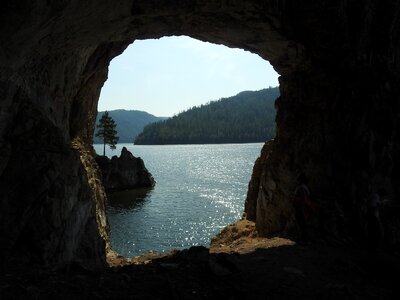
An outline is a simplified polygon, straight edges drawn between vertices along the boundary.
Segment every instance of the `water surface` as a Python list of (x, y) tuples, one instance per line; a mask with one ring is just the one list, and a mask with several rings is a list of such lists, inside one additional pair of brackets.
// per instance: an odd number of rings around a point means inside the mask
[[(247, 144), (178, 145), (152, 146), (143, 146), (128, 144), (118, 144), (116, 150), (106, 149), (106, 156), (119, 155), (123, 145), (135, 155), (143, 159), (147, 168), (155, 178), (156, 184), (153, 189), (142, 189), (117, 193), (109, 195), (109, 206), (107, 210), (111, 229), (111, 242), (114, 249), (125, 256), (130, 257), (142, 254), (148, 251), (164, 252), (174, 248), (185, 248), (195, 245), (209, 246), (210, 238), (217, 234), (223, 227), (239, 219), (242, 215), (244, 208), (244, 202), (254, 162), (259, 155), (262, 145), (261, 143)], [(95, 145), (96, 152), (102, 153), (102, 145)]]

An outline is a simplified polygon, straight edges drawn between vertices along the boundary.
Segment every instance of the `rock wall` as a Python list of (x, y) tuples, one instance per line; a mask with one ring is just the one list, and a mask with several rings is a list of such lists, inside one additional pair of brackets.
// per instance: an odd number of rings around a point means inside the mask
[(2, 144), (0, 188), (1, 192), (0, 212), (0, 240), (2, 260), (2, 267), (6, 268), (20, 263), (25, 264), (63, 265), (75, 261), (88, 268), (95, 268), (105, 265), (105, 240), (100, 238), (98, 226), (96, 220), (96, 199), (100, 204), (102, 199), (95, 197), (91, 189), (88, 174), (81, 162), (84, 156), (83, 149), (65, 141), (59, 129), (28, 101), (20, 104), (18, 112), (14, 117), (14, 123), (8, 127), (5, 139), (6, 143)]
[[(292, 212), (289, 201), (295, 188), (297, 175), (303, 171), (310, 179), (310, 186), (320, 209), (314, 223), (322, 232), (345, 235), (362, 239), (366, 233), (366, 199), (373, 190), (383, 187), (389, 191), (390, 204), (397, 217), (390, 220), (391, 243), (398, 243), (400, 238), (398, 225), (399, 207), (399, 190), (400, 176), (398, 164), (399, 160), (399, 89), (397, 84), (399, 77), (399, 36), (393, 34), (399, 32), (399, 5), (388, 6), (377, 2), (370, 2), (364, 5), (344, 3), (340, 5), (315, 4), (314, 10), (306, 11), (299, 10), (302, 19), (300, 27), (294, 28), (295, 34), (305, 47), (309, 61), (303, 68), (281, 76), (280, 81), (281, 97), (276, 101), (277, 113), (277, 135), (268, 153), (263, 152), (264, 164), (257, 196), (249, 195), (246, 208), (251, 219), (256, 221), (258, 231), (263, 235), (285, 231), (292, 225)], [(304, 34), (313, 31), (312, 35)]]
[[(188, 35), (198, 39), (244, 49), (258, 54), (269, 61), (280, 74), (281, 96), (277, 102), (277, 135), (262, 168), (261, 190), (256, 199), (247, 199), (246, 211), (255, 216), (259, 233), (282, 232), (290, 223), (291, 211), (287, 203), (298, 173), (302, 169), (310, 178), (313, 191), (317, 194), (328, 215), (332, 215), (335, 207), (343, 213), (346, 232), (359, 237), (363, 231), (363, 200), (370, 187), (385, 186), (397, 205), (399, 197), (400, 157), (399, 119), (400, 5), (395, 2), (388, 3), (377, 0), (359, 1), (277, 1), (201, 0), (91, 1), (35, 1), (20, 0), (3, 3), (0, 15), (0, 194), (0, 255), (4, 266), (13, 261), (36, 262), (60, 265), (74, 261), (93, 267), (102, 266), (107, 240), (107, 224), (104, 213), (104, 197), (90, 148), (100, 90), (106, 78), (109, 62), (136, 39), (156, 38), (168, 35)], [(79, 141), (79, 148), (72, 141)]]

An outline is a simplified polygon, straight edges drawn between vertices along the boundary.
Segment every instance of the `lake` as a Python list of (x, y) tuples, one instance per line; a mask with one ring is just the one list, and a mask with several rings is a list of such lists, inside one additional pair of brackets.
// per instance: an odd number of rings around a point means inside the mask
[[(146, 167), (152, 174), (156, 181), (154, 189), (142, 189), (117, 193), (109, 195), (109, 204), (107, 210), (111, 232), (111, 243), (114, 250), (127, 257), (137, 256), (149, 251), (164, 252), (174, 248), (181, 249), (196, 245), (208, 246), (212, 237), (219, 233), (223, 227), (240, 219), (243, 213), (246, 194), (254, 163), (262, 148), (262, 143), (246, 144), (177, 145), (159, 145), (145, 146), (129, 144), (118, 144), (116, 150), (112, 151), (107, 147), (106, 156), (119, 155), (124, 145), (134, 156), (143, 158)], [(93, 145), (97, 153), (102, 154), (102, 145)]]

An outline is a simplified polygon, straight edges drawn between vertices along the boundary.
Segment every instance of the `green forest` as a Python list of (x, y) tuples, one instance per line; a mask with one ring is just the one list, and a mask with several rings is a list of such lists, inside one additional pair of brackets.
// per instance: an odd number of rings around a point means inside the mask
[(240, 93), (235, 96), (214, 101), (204, 105), (193, 107), (169, 119), (150, 124), (144, 127), (144, 131), (136, 137), (134, 143), (139, 145), (162, 144), (190, 144), (223, 143), (238, 143), (263, 142), (274, 137), (275, 133), (275, 113), (274, 103), (279, 94), (279, 88), (275, 87), (256, 91), (245, 91)]

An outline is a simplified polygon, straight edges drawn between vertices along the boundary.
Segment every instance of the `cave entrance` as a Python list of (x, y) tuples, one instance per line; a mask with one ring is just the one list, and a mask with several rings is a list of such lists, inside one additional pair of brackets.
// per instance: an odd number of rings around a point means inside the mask
[[(273, 144), (273, 153), (267, 153), (263, 188), (251, 204), (259, 234), (265, 235), (286, 230), (290, 225), (293, 214), (288, 198), (298, 169), (310, 174), (310, 185), (322, 195), (333, 195), (343, 203), (341, 210), (336, 209), (335, 201), (325, 200), (333, 221), (327, 232), (333, 232), (339, 218), (354, 238), (360, 237), (367, 218), (359, 214), (364, 210), (364, 195), (371, 185), (382, 182), (393, 194), (393, 199), (399, 199), (399, 138), (398, 39), (392, 38), (399, 30), (398, 16), (399, 8), (392, 5), (356, 4), (352, 1), (149, 1), (56, 1), (32, 1), (26, 6), (24, 1), (2, 7), (1, 88), (1, 164), (0, 254), (7, 263), (16, 261), (26, 264), (37, 261), (50, 266), (79, 262), (88, 267), (102, 266), (107, 238), (107, 228), (103, 211), (104, 195), (93, 160), (91, 145), (100, 90), (106, 78), (108, 63), (134, 41), (173, 35), (189, 35), (198, 39), (248, 50), (270, 61), (280, 74), (281, 96), (277, 104), (277, 134)], [(394, 237), (398, 240), (398, 215), (394, 215)]]
[[(154, 188), (142, 188), (108, 194), (109, 204), (107, 211), (111, 232), (111, 244), (114, 250), (127, 257), (140, 255), (148, 251), (164, 252), (174, 248), (186, 248), (197, 245), (208, 246), (211, 238), (227, 225), (239, 219), (243, 213), (245, 197), (255, 159), (259, 156), (263, 141), (274, 137), (271, 128), (262, 139), (248, 137), (240, 139), (213, 142), (200, 140), (177, 142), (165, 140), (159, 143), (173, 145), (133, 145), (134, 137), (138, 135), (146, 124), (167, 119), (193, 107), (206, 106), (210, 102), (242, 93), (241, 97), (225, 99), (231, 114), (236, 114), (238, 109), (236, 102), (248, 103), (249, 112), (244, 112), (246, 105), (241, 108), (241, 114), (248, 114), (248, 123), (259, 120), (259, 113), (274, 124), (274, 101), (277, 96), (278, 75), (267, 61), (254, 54), (238, 49), (203, 42), (185, 36), (136, 41), (110, 64), (109, 77), (102, 90), (98, 108), (99, 112), (107, 110), (117, 123), (120, 140), (115, 151), (107, 150), (107, 156), (118, 155), (124, 146), (136, 156), (141, 157), (157, 182)], [(214, 110), (222, 108), (212, 108), (208, 112), (217, 114), (200, 122), (218, 126), (212, 119), (219, 114)], [(95, 144), (96, 153), (102, 154), (102, 144)], [(233, 124), (228, 123), (229, 131), (234, 131)], [(247, 132), (256, 132), (245, 124)], [(191, 131), (196, 131), (194, 122)], [(158, 143), (151, 140), (148, 144)], [(215, 128), (215, 132), (223, 129)]]

